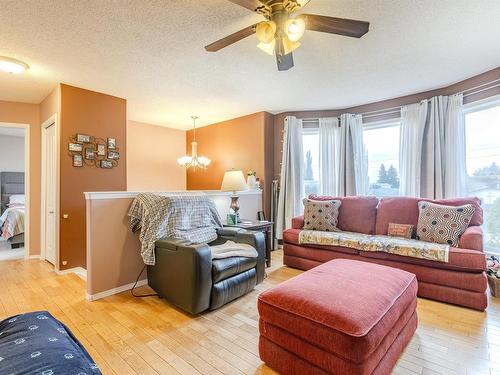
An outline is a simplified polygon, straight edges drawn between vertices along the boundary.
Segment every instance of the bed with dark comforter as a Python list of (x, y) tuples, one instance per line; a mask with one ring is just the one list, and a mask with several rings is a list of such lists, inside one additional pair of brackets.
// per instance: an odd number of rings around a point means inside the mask
[(57, 320), (48, 311), (35, 312), (17, 315), (6, 319), (0, 322), (0, 374), (26, 374), (49, 375), (65, 374), (84, 375), (102, 374), (88, 353), (66, 326)]

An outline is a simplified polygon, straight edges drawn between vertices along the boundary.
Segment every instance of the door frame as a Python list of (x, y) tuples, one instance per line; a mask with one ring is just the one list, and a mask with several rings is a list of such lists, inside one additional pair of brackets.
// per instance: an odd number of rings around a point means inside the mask
[(56, 197), (55, 218), (55, 262), (54, 267), (56, 271), (59, 271), (59, 237), (60, 215), (60, 155), (59, 151), (60, 137), (58, 118), (57, 114), (53, 114), (52, 116), (42, 123), (41, 128), (41, 216), (40, 220), (41, 225), (40, 242), (40, 260), (46, 260), (46, 208), (46, 185), (47, 181), (46, 177), (46, 148), (47, 128), (53, 125), (55, 132), (55, 142), (56, 170), (55, 193)]
[(27, 124), (0, 122), (0, 127), (19, 128), (24, 129), (24, 159), (25, 188), (25, 207), (26, 209), (25, 216), (24, 249), (24, 258), (29, 260), (30, 256), (30, 213), (31, 209), (30, 204), (30, 138), (30, 126), (31, 125)]

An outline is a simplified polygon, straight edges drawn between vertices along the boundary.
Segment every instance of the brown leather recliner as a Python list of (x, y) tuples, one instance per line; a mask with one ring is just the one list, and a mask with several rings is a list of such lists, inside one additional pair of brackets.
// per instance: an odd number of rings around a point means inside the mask
[[(178, 307), (192, 314), (197, 314), (208, 309), (214, 310), (231, 301), (251, 291), (258, 284), (262, 282), (265, 276), (266, 247), (263, 233), (234, 228), (222, 228), (217, 231), (218, 239), (209, 244), (190, 244), (185, 241), (168, 238), (159, 239), (155, 245), (155, 253), (156, 261), (155, 266), (147, 266), (148, 283), (159, 295)], [(219, 245), (229, 240), (251, 245), (258, 251), (258, 258), (233, 257), (213, 260), (209, 245)]]

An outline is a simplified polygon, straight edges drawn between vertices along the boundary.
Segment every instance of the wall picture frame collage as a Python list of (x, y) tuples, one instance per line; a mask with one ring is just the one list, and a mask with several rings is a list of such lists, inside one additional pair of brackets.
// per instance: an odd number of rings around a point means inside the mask
[(72, 159), (73, 167), (93, 166), (98, 168), (107, 169), (111, 169), (117, 166), (120, 158), (120, 154), (117, 145), (116, 138), (109, 137), (105, 139), (85, 134), (78, 133), (70, 137), (68, 145), (68, 152)]

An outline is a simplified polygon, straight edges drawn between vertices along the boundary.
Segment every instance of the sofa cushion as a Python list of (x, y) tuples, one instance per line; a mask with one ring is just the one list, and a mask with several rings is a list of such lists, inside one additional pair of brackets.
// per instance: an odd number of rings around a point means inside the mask
[[(483, 212), (480, 205), (481, 203), (479, 198), (463, 198), (435, 200), (411, 197), (385, 197), (380, 200), (376, 215), (376, 234), (381, 234), (386, 235), (388, 230), (388, 226), (390, 222), (404, 224), (411, 224), (417, 226), (419, 214), (418, 201), (424, 201), (451, 206), (460, 206), (466, 204), (473, 204), (475, 211), (469, 225), (472, 226), (480, 226), (483, 222)], [(340, 226), (340, 217), (339, 219), (339, 228)], [(340, 216), (343, 214), (340, 211)]]
[(212, 280), (214, 284), (229, 277), (240, 273), (255, 267), (257, 262), (257, 258), (239, 257), (228, 257), (230, 258), (216, 259), (212, 260)]
[(305, 340), (351, 361), (358, 362), (365, 360), (380, 344), (384, 338), (408, 309), (415, 309), (416, 305), (417, 284), (415, 275), (393, 268), (351, 260), (337, 259), (321, 265), (281, 284), (261, 294), (258, 301), (258, 307), (261, 319), (296, 335)]
[(468, 227), (475, 210), (474, 206), (470, 204), (454, 207), (423, 201), (418, 202), (419, 212), (419, 217), (417, 227), (417, 239), (424, 241), (446, 244), (457, 247), (459, 238), (465, 231)]
[(340, 230), (368, 234), (374, 234), (377, 212), (378, 198), (371, 196), (354, 196), (342, 197), (320, 196), (312, 194), (308, 196), (310, 200), (341, 200), (341, 205), (339, 211), (338, 223), (337, 226)]
[(303, 201), (304, 207), (304, 229), (308, 229), (322, 231), (338, 231), (337, 224), (340, 204), (342, 203), (338, 200), (327, 200), (323, 201), (311, 200), (306, 197)]
[(312, 245), (300, 244), (300, 240), (299, 240), (301, 229), (288, 229), (283, 232), (283, 239), (284, 243), (288, 243), (298, 245), (305, 248), (315, 248), (323, 250), (327, 250), (340, 252), (348, 254), (355, 254), (355, 255), (359, 254), (359, 250), (346, 247), (339, 246), (317, 245)]

